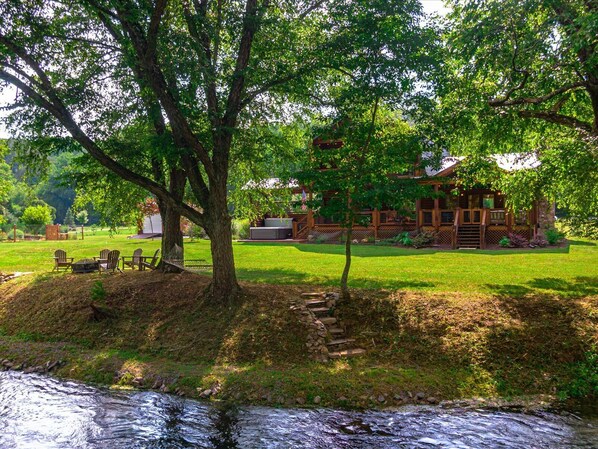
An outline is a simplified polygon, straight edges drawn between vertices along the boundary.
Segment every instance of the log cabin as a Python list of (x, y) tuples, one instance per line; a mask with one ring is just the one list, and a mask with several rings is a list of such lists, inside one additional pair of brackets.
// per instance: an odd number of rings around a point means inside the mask
[[(425, 157), (416, 163), (412, 172), (407, 175), (417, 178), (419, 182), (430, 185), (434, 194), (427, 198), (422, 198), (414, 202), (408, 210), (399, 211), (388, 208), (360, 211), (368, 224), (354, 227), (353, 238), (363, 243), (392, 238), (404, 232), (434, 232), (436, 246), (446, 248), (476, 248), (480, 249), (497, 247), (500, 239), (513, 233), (530, 241), (544, 230), (554, 226), (555, 205), (543, 198), (537, 198), (526, 210), (511, 212), (505, 207), (506, 199), (502, 192), (483, 186), (472, 189), (459, 189), (457, 169), (464, 159), (445, 153), (439, 164), (430, 167), (421, 162)], [(250, 236), (251, 240), (280, 240), (289, 239), (300, 241), (340, 242), (345, 231), (341, 226), (304, 205), (302, 209), (295, 208), (282, 217), (265, 216), (251, 227)], [(510, 172), (518, 170), (534, 170), (540, 163), (534, 156), (517, 154), (502, 154), (490, 156), (500, 169)], [(326, 193), (310, 192), (308, 188), (291, 181), (286, 187), (308, 204), (314, 195), (320, 194), (326, 202)], [(273, 180), (265, 180), (267, 185), (280, 185)]]

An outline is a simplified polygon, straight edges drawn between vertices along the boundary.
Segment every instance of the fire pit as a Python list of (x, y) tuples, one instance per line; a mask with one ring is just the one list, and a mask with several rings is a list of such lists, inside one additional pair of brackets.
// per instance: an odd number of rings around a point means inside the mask
[(72, 264), (72, 269), (73, 273), (89, 273), (94, 272), (99, 270), (99, 262), (95, 260), (91, 259), (84, 259), (76, 262)]

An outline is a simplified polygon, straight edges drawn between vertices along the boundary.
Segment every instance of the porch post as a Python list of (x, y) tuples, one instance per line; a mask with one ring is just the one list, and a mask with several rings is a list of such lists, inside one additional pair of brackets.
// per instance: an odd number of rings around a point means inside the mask
[[(314, 222), (313, 211), (310, 206), (307, 215), (307, 226), (310, 234), (314, 227)], [(311, 190), (310, 190), (308, 194), (310, 204), (313, 200), (313, 194)]]
[(433, 224), (434, 228), (435, 226), (436, 231), (438, 231), (440, 226), (440, 217), (439, 200), (438, 195), (437, 197), (439, 190), (439, 185), (435, 183), (434, 188), (435, 197), (434, 200), (434, 205)]

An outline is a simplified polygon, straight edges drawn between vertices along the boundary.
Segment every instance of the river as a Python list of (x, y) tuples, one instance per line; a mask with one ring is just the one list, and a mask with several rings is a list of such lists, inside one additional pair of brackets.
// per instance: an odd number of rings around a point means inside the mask
[(192, 400), (153, 392), (131, 392), (115, 391), (39, 375), (0, 371), (0, 449), (36, 449), (57, 448), (63, 449), (178, 448), (424, 448), (474, 448), (495, 449), (598, 448), (598, 416), (590, 414), (585, 416), (567, 412), (538, 412), (530, 413), (433, 407), (407, 407), (392, 411), (372, 411), (358, 412), (327, 409), (282, 409), (263, 407), (218, 407)]

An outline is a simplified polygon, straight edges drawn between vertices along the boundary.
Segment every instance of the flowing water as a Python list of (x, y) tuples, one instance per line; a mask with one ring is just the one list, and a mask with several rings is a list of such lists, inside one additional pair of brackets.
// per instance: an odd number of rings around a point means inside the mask
[(507, 449), (560, 448), (598, 448), (598, 415), (580, 417), (572, 413), (535, 412), (531, 414), (484, 410), (446, 409), (438, 407), (409, 407), (394, 411), (347, 412), (327, 409), (315, 410), (288, 410), (262, 407), (218, 408), (192, 400), (151, 392), (117, 392), (43, 376), (16, 372), (0, 372), (0, 449), (21, 448), (43, 449), (48, 448), (104, 448), (108, 449), (133, 448), (385, 448), (503, 448)]

